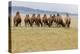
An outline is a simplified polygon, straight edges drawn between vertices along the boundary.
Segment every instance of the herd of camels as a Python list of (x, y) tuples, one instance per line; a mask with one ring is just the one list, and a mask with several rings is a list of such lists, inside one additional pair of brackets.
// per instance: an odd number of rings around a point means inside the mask
[[(55, 24), (53, 24), (54, 22), (57, 26), (58, 27), (65, 27), (69, 28), (71, 23), (71, 18), (70, 18), (68, 13), (66, 13), (66, 18), (62, 18), (60, 14), (58, 12), (56, 16), (54, 15), (56, 14), (52, 15), (51, 13), (49, 17), (48, 18), (46, 14), (45, 13), (41, 19), (41, 15), (39, 14), (38, 13), (36, 17), (35, 14), (32, 14), (31, 18), (28, 13), (27, 15), (26, 15), (24, 20), (25, 26), (28, 25), (30, 25), (30, 27), (34, 27), (32, 26), (35, 25), (39, 27), (43, 27), (45, 25), (49, 27), (50, 27)], [(15, 16), (14, 17), (14, 21), (13, 19), (14, 25), (15, 27), (16, 25), (16, 27), (20, 25), (21, 25), (22, 19), (20, 15), (20, 13), (21, 12), (17, 11)]]

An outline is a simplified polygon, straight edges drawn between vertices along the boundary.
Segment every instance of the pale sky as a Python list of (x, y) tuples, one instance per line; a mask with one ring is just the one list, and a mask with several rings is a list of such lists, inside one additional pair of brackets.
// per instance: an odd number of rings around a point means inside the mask
[(18, 1), (12, 1), (12, 6), (22, 6), (31, 8), (35, 9), (46, 10), (52, 11), (63, 12), (74, 13), (78, 13), (78, 6), (77, 5), (67, 4), (61, 4), (49, 3), (41, 3), (37, 2), (39, 3), (34, 2), (30, 2)]

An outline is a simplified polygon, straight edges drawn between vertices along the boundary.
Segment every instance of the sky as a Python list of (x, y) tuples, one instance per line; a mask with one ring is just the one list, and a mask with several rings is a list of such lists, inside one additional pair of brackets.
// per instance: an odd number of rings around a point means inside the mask
[(78, 6), (73, 4), (62, 4), (50, 3), (44, 3), (34, 2), (30, 2), (18, 1), (12, 1), (12, 6), (22, 6), (31, 8), (36, 9), (44, 10), (51, 11), (64, 12), (72, 13), (77, 14), (78, 12)]

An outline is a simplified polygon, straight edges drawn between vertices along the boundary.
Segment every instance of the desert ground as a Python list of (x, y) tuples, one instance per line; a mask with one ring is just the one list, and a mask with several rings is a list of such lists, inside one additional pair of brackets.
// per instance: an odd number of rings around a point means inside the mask
[[(12, 15), (12, 19), (11, 26), (12, 24), (11, 29), (11, 33), (12, 47), (12, 52), (28, 52), (43, 51), (47, 51), (60, 50), (75, 49), (79, 48), (78, 47), (78, 18), (77, 18), (73, 16), (71, 16), (71, 24), (70, 28), (66, 28), (60, 27), (61, 28), (54, 27), (56, 28), (50, 27), (52, 28), (46, 27), (35, 27), (37, 26), (31, 27), (27, 26), (26, 28), (24, 25), (24, 21), (20, 24), (22, 25), (18, 27), (14, 27), (13, 24), (13, 17)], [(21, 18), (22, 18), (23, 21), (24, 20), (25, 17), (25, 15), (22, 15)]]

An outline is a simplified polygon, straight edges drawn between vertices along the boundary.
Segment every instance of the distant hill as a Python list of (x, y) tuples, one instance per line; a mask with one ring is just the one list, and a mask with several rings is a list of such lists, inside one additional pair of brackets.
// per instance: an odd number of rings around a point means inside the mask
[[(66, 12), (62, 12), (52, 11), (48, 11), (37, 9), (35, 9), (27, 7), (18, 6), (14, 6), (10, 7), (9, 5), (9, 9), (12, 8), (12, 13), (14, 14), (18, 11), (23, 14), (34, 14), (32, 13), (39, 14), (37, 13), (44, 14), (54, 14), (58, 13), (62, 14), (66, 14)], [(76, 14), (68, 13), (71, 15), (78, 15)]]

